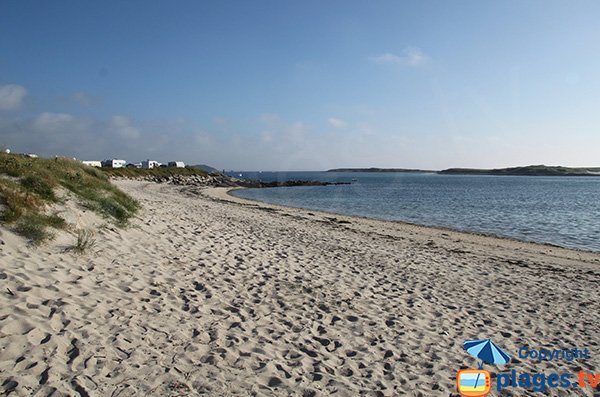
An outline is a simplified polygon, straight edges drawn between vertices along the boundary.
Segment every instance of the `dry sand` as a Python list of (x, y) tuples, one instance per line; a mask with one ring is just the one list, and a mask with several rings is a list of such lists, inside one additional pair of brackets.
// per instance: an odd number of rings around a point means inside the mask
[[(201, 196), (181, 192), (175, 186), (120, 180), (117, 184), (142, 202), (143, 208), (128, 230), (117, 229), (88, 213), (74, 220), (81, 227), (97, 228), (95, 248), (83, 255), (62, 252), (76, 238), (65, 233), (41, 248), (28, 248), (20, 238), (2, 228), (0, 259), (0, 392), (14, 396), (188, 396), (273, 396), (447, 396), (455, 393), (455, 374), (460, 368), (475, 367), (478, 363), (461, 348), (463, 340), (491, 338), (513, 356), (523, 344), (538, 348), (589, 348), (591, 358), (585, 361), (540, 363), (522, 359), (500, 368), (485, 366), (492, 371), (576, 372), (580, 369), (599, 372), (600, 255), (459, 232), (258, 204), (232, 198), (222, 189), (199, 189)], [(546, 391), (550, 395), (595, 395), (590, 388)], [(521, 389), (506, 389), (502, 395), (534, 395)]]

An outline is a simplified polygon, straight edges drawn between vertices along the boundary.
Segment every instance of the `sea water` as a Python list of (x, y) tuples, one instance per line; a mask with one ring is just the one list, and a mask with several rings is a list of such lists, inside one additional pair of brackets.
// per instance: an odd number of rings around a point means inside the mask
[(347, 185), (288, 187), (237, 190), (233, 194), (240, 197), (275, 204), (387, 220), (395, 220), (431, 226), (438, 226), (587, 250), (600, 251), (600, 177), (558, 177), (443, 175), (432, 173), (276, 172), (235, 172), (232, 176), (267, 181), (300, 179), (328, 182), (351, 182)]

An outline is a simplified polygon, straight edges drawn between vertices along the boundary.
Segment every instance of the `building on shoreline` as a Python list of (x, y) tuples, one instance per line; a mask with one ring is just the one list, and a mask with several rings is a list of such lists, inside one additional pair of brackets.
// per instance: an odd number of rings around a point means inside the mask
[(141, 168), (149, 169), (161, 167), (161, 163), (157, 161), (147, 159), (141, 162)]
[(181, 161), (171, 161), (166, 164), (161, 163), (157, 161), (148, 159), (137, 163), (128, 163), (124, 160), (118, 159), (108, 159), (103, 161), (89, 160), (83, 160), (82, 163), (89, 166), (95, 167), (118, 168), (139, 168), (150, 169), (162, 167), (185, 168), (185, 163)]
[(115, 168), (123, 168), (128, 163), (124, 160), (118, 159), (108, 159), (110, 160), (105, 160), (101, 162), (102, 167)]
[(85, 165), (86, 165), (94, 167), (102, 167), (102, 162), (100, 161), (85, 161), (85, 160), (81, 162)]

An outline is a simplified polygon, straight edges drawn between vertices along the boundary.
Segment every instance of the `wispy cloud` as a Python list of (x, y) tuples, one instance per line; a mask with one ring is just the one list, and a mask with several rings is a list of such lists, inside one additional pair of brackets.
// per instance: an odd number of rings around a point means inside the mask
[(308, 127), (303, 122), (299, 121), (291, 122), (281, 119), (279, 115), (270, 113), (259, 115), (259, 120), (263, 127), (260, 133), (261, 142), (280, 142), (297, 143), (303, 140), (308, 131)]
[(122, 138), (127, 139), (136, 139), (140, 137), (140, 130), (132, 125), (132, 123), (130, 119), (124, 116), (113, 116), (110, 123), (110, 127), (116, 134)]
[(32, 128), (38, 131), (49, 132), (54, 132), (64, 128), (70, 124), (74, 121), (74, 117), (69, 114), (63, 113), (43, 112), (35, 118), (32, 122)]
[(345, 121), (337, 118), (331, 117), (327, 119), (328, 123), (333, 127), (339, 129), (343, 129), (347, 127), (348, 125)]
[(140, 142), (143, 126), (123, 116), (113, 116), (107, 120), (86, 118), (67, 113), (43, 112), (31, 118), (23, 118), (18, 116), (11, 118), (0, 118), (0, 134), (3, 144), (16, 151), (34, 152), (38, 154), (51, 156), (57, 154), (88, 159), (102, 159), (102, 157), (123, 156), (131, 153), (133, 158), (145, 158), (146, 154), (161, 140), (160, 131), (165, 131), (166, 127), (161, 125), (155, 126), (149, 124), (147, 138), (144, 142)]
[(404, 50), (402, 55), (396, 55), (392, 53), (385, 53), (370, 59), (377, 64), (390, 64), (410, 66), (418, 66), (424, 64), (428, 62), (430, 58), (418, 48), (414, 47), (409, 47)]
[(0, 86), (0, 110), (18, 110), (22, 105), (23, 101), (27, 94), (27, 90), (22, 86), (14, 84), (10, 84), (8, 85)]
[(58, 103), (65, 105), (75, 105), (85, 107), (91, 107), (102, 103), (103, 99), (101, 97), (97, 96), (90, 95), (83, 92), (76, 92), (72, 94), (67, 96), (60, 96), (56, 97)]

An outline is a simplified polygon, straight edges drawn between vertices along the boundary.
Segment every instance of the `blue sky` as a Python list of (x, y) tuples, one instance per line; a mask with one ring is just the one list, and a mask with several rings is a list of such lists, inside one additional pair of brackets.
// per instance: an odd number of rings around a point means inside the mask
[(180, 159), (190, 163), (207, 163), (219, 168), (265, 170), (316, 170), (336, 167), (367, 166), (439, 169), (456, 166), (495, 167), (543, 163), (576, 166), (598, 165), (600, 98), (600, 29), (597, 23), (599, 1), (380, 1), (376, 2), (342, 1), (163, 1), (41, 2), (8, 0), (0, 3), (0, 144), (17, 151), (47, 155), (62, 154), (85, 159), (124, 158), (131, 162), (149, 158), (161, 161)]

